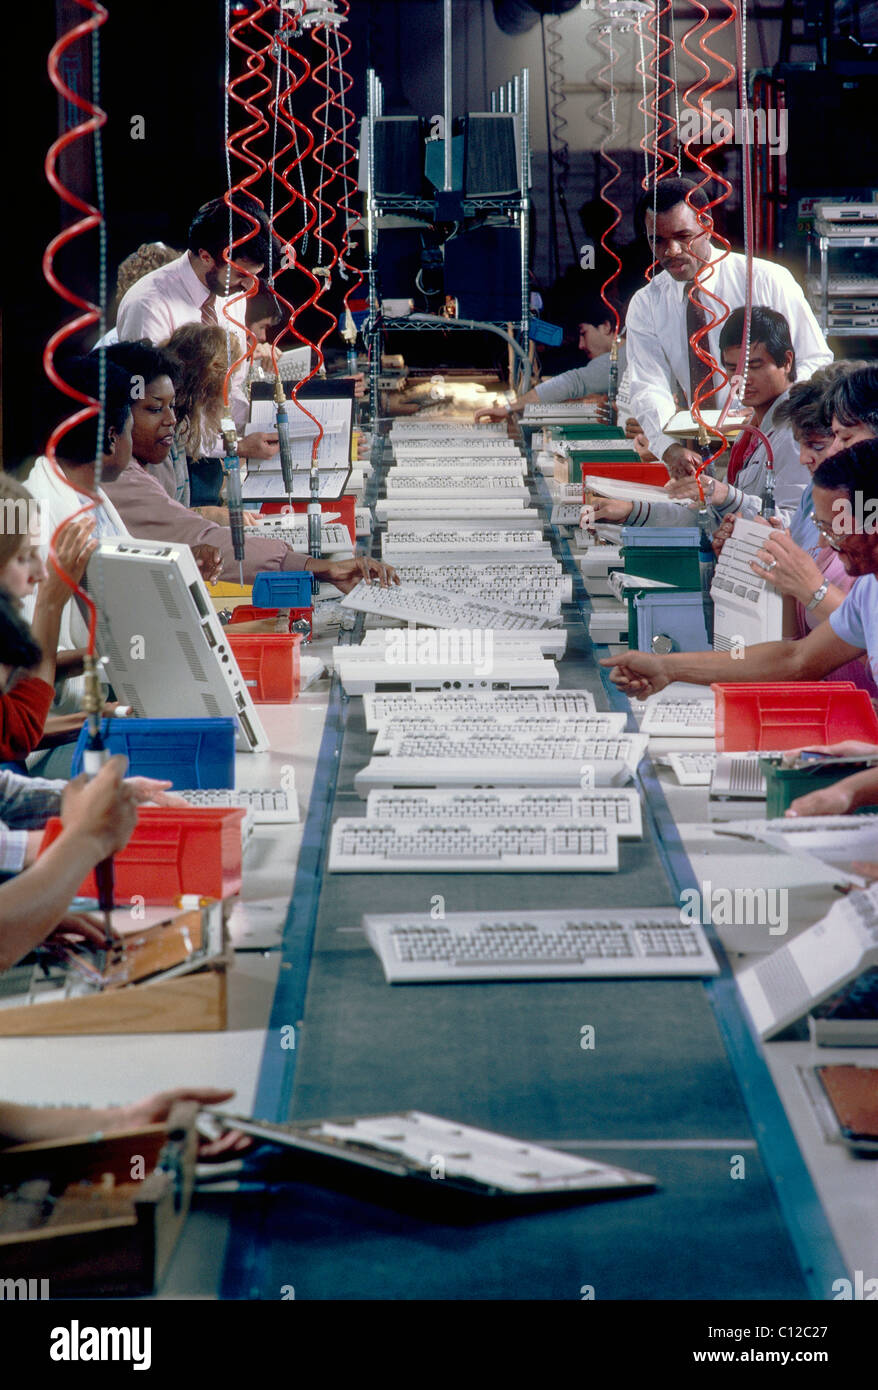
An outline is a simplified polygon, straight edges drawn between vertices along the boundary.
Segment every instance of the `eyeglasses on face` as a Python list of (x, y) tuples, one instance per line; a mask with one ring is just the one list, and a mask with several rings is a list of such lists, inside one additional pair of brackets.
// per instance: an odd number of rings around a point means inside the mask
[(811, 512), (808, 519), (813, 523), (820, 534), (825, 540), (828, 546), (836, 551), (842, 550), (842, 542), (837, 539), (832, 529), (832, 524), (821, 521), (814, 512)]

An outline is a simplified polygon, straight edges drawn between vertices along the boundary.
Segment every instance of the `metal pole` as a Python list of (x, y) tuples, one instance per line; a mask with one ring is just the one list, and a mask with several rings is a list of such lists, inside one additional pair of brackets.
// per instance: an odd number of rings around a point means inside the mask
[(529, 181), (530, 159), (529, 132), (529, 72), (525, 67), (516, 81), (517, 110), (519, 114), (521, 153), (521, 199), (519, 215), (520, 227), (521, 271), (521, 344), (527, 356), (529, 352), (530, 287), (529, 282)]
[(369, 294), (369, 403), (371, 429), (377, 430), (379, 406), (378, 382), (380, 367), (382, 332), (377, 326), (378, 316), (376, 245), (377, 230), (375, 223), (375, 178), (374, 169), (375, 147), (375, 122), (377, 111), (377, 73), (369, 68), (366, 78), (367, 187), (366, 192), (367, 226), (367, 266)]
[(453, 181), (452, 162), (452, 0), (444, 0), (444, 36), (443, 59), (444, 111), (444, 191), (451, 191)]

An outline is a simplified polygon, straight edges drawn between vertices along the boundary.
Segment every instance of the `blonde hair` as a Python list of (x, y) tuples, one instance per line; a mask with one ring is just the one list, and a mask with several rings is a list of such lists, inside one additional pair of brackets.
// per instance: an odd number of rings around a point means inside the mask
[(115, 297), (117, 308), (126, 292), (139, 280), (148, 273), (179, 258), (182, 252), (161, 242), (141, 244), (138, 249), (123, 260), (118, 267)]
[(178, 439), (189, 457), (198, 458), (219, 429), (224, 410), (223, 401), (223, 387), (229, 361), (234, 361), (242, 352), (238, 338), (233, 334), (227, 335), (231, 341), (231, 358), (225, 329), (217, 325), (191, 323), (179, 327), (163, 346), (174, 358), (179, 367), (175, 375), (175, 408), (179, 422)]
[(0, 473), (0, 568), (5, 567), (19, 552), (23, 544), (29, 540), (34, 512), (38, 505), (32, 494), (16, 479), (7, 473)]

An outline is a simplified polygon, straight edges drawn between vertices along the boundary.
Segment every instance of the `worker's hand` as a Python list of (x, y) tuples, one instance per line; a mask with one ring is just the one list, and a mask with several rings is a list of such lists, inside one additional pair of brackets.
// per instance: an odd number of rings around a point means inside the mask
[(642, 433), (636, 433), (630, 440), (630, 442), (640, 458), (641, 462), (659, 462), (656, 456), (651, 452), (646, 435)]
[(373, 579), (377, 579), (381, 588), (400, 583), (399, 576), (392, 566), (365, 556), (357, 556), (349, 560), (335, 561), (315, 561), (310, 567), (317, 577), (325, 579), (346, 593), (351, 590), (364, 579), (371, 583)]
[(711, 544), (715, 555), (718, 559), (725, 543), (731, 535), (734, 528), (734, 524), (740, 514), (735, 514), (724, 519), (723, 521), (713, 534), (711, 538)]
[(264, 367), (270, 367), (270, 370), (274, 371), (273, 364), (273, 344), (268, 342), (256, 343), (253, 347), (250, 355), (253, 362), (261, 364)]
[[(45, 942), (68, 946), (80, 946), (85, 945), (102, 950), (107, 944), (107, 928), (103, 919), (92, 915), (77, 913), (65, 916), (47, 938)], [(110, 927), (110, 940), (121, 942), (122, 938)]]
[(662, 454), (662, 460), (665, 464), (671, 478), (681, 478), (695, 474), (702, 463), (701, 455), (681, 444), (673, 444)]
[(366, 394), (364, 373), (359, 372), (355, 374), (348, 374), (341, 379), (346, 380), (352, 380), (354, 383), (354, 393), (355, 399), (364, 399)]
[[(98, 541), (94, 534), (96, 522), (93, 514), (67, 521), (58, 533), (54, 547), (57, 563), (75, 585), (81, 582), (88, 562), (98, 545)], [(50, 560), (46, 562), (47, 578), (39, 583), (37, 594), (37, 605), (61, 609), (72, 596), (72, 589), (59, 577)]]
[(137, 804), (147, 803), (162, 807), (179, 808), (186, 808), (189, 804), (186, 799), (170, 790), (172, 784), (170, 780), (158, 780), (142, 776), (126, 778), (126, 785), (133, 791)]
[[(585, 505), (583, 509), (584, 514), (591, 508), (592, 517), (591, 526), (598, 523), (617, 524), (623, 524), (628, 518), (633, 508), (633, 503), (621, 500), (595, 497), (593, 502)], [(584, 524), (581, 515), (580, 525)]]
[(787, 750), (782, 755), (782, 762), (784, 766), (794, 766), (800, 758), (803, 752), (818, 753), (835, 757), (873, 757), (878, 755), (878, 745), (858, 740), (844, 740), (831, 745), (808, 745), (802, 748)]
[(784, 814), (789, 818), (814, 816), (847, 815), (853, 810), (854, 789), (849, 784), (855, 781), (853, 777), (843, 779), (832, 785), (807, 794), (794, 800)]
[(766, 580), (781, 594), (793, 597), (803, 603), (809, 602), (814, 593), (824, 582), (823, 575), (812, 557), (794, 542), (787, 531), (772, 530), (767, 532), (765, 543), (749, 566), (757, 576)]
[(484, 421), (491, 422), (497, 422), (504, 421), (510, 418), (512, 413), (507, 405), (495, 405), (488, 407), (483, 407), (475, 411), (474, 416), (474, 423), (480, 423)]
[[(234, 1090), (209, 1087), (181, 1087), (176, 1089), (154, 1094), (131, 1104), (109, 1112), (109, 1122), (104, 1125), (104, 1129), (121, 1129), (138, 1128), (167, 1121), (174, 1106), (180, 1102), (195, 1102), (203, 1106), (212, 1106), (223, 1103), (234, 1097)], [(244, 1151), (252, 1146), (252, 1140), (238, 1131), (229, 1130), (216, 1141), (199, 1141), (198, 1159), (216, 1158), (221, 1155)]]
[(268, 432), (253, 432), (238, 441), (238, 457), (247, 458), (261, 460), (271, 459), (279, 453), (279, 438), (276, 432), (266, 431)]
[[(221, 506), (205, 505), (194, 509), (206, 520), (220, 526), (229, 526), (230, 522), (228, 506)], [(258, 524), (261, 518), (258, 512), (242, 511), (242, 518), (244, 526), (253, 526)]]
[(600, 665), (611, 668), (610, 678), (622, 691), (639, 699), (645, 699), (663, 689), (671, 682), (672, 678), (667, 672), (661, 657), (652, 654), (633, 651), (622, 656), (601, 658)]
[(872, 882), (878, 879), (878, 863), (863, 861), (852, 861), (851, 866), (851, 871), (863, 877)]
[(223, 566), (222, 554), (218, 548), (205, 543), (200, 543), (191, 547), (192, 553), (202, 577), (207, 584), (213, 584), (217, 582), (222, 574)]
[[(708, 505), (713, 506), (722, 506), (728, 499), (729, 489), (727, 484), (719, 480), (705, 478), (701, 481), (692, 474), (680, 477), (674, 477), (664, 486), (670, 499), (677, 502), (691, 504), (698, 508)], [(705, 500), (702, 500), (698, 482), (705, 493)]]
[[(119, 701), (107, 701), (102, 705), (101, 712), (101, 718), (118, 718), (131, 717), (132, 713), (131, 707), (125, 705)], [(127, 714), (119, 714), (123, 710), (127, 711)]]
[(123, 781), (128, 762), (124, 757), (117, 755), (110, 758), (90, 780), (83, 773), (66, 785), (61, 797), (61, 819), (65, 830), (87, 842), (95, 864), (124, 848), (133, 833), (137, 818), (135, 792)]
[(625, 437), (630, 440), (633, 440), (642, 434), (642, 428), (638, 421), (633, 417), (628, 417), (625, 422)]

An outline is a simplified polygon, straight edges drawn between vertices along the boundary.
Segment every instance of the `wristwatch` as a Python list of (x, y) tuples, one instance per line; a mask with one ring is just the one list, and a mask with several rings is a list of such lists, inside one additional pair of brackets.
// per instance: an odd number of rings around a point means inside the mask
[(826, 596), (828, 592), (829, 584), (825, 582), (814, 592), (810, 601), (805, 605), (806, 611), (810, 611), (816, 608)]

